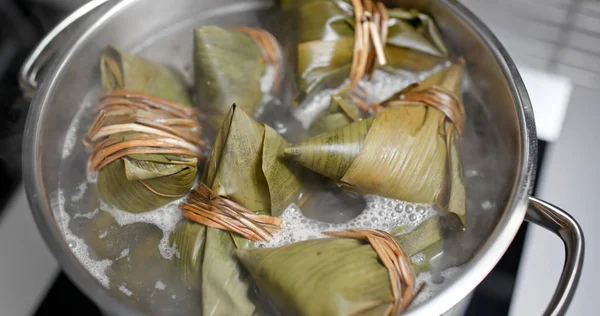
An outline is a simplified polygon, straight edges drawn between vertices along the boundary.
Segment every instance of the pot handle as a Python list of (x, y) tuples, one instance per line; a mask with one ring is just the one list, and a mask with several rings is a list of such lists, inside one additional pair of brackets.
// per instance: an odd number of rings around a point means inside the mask
[(22, 91), (25, 96), (30, 99), (34, 96), (38, 86), (38, 71), (52, 59), (58, 49), (57, 39), (65, 30), (73, 25), (77, 21), (110, 0), (92, 0), (82, 6), (69, 15), (56, 26), (44, 37), (27, 58), (23, 64), (19, 72), (19, 84)]
[(527, 221), (543, 227), (559, 236), (563, 240), (565, 248), (565, 261), (561, 275), (556, 289), (550, 302), (543, 315), (545, 316), (564, 315), (571, 302), (580, 278), (584, 257), (584, 251), (585, 245), (583, 233), (578, 223), (567, 213), (563, 210), (547, 202), (531, 197), (529, 197), (529, 204), (525, 218)]

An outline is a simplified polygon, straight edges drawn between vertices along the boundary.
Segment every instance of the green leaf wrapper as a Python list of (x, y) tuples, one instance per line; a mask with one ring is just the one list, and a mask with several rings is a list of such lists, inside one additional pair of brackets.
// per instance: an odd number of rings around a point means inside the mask
[[(197, 170), (197, 159), (176, 155), (144, 154), (136, 154), (123, 157), (112, 162), (98, 172), (98, 190), (103, 201), (110, 205), (132, 213), (140, 213), (155, 209), (183, 196), (190, 190), (194, 183)], [(123, 89), (142, 93), (182, 105), (191, 106), (192, 102), (184, 79), (170, 68), (156, 64), (143, 58), (119, 50), (109, 45), (101, 55), (100, 66), (102, 78), (102, 85), (105, 91)], [(127, 133), (122, 133), (109, 136), (122, 141), (128, 139)]]
[[(235, 29), (229, 29), (216, 26), (204, 26), (194, 30), (194, 55), (195, 87), (201, 109), (207, 114), (209, 123), (215, 128), (219, 128), (230, 107), (234, 103), (250, 115), (254, 115), (262, 101), (263, 95), (266, 91), (261, 91), (261, 81), (268, 65), (263, 54), (263, 49), (254, 37)], [(274, 38), (268, 33), (267, 38), (272, 42), (274, 47), (279, 51), (279, 46)]]
[[(367, 243), (353, 239), (337, 238), (321, 238), (290, 244), (277, 248), (238, 249), (235, 253), (252, 276), (259, 288), (284, 315), (384, 315), (394, 301), (388, 271), (372, 247)], [(437, 217), (433, 217), (410, 232), (395, 237), (409, 257), (423, 250), (428, 259), (432, 251), (439, 252), (440, 235)], [(429, 266), (427, 261), (412, 266), (416, 272), (428, 270)]]
[[(436, 108), (419, 103), (410, 103), (396, 101), (395, 97), (381, 104), (386, 108), (374, 117), (355, 122), (286, 148), (285, 153), (288, 158), (318, 173), (335, 180), (341, 185), (355, 191), (399, 199), (410, 202), (431, 204), (439, 201), (441, 196), (448, 195), (449, 199), (440, 206), (457, 214), (464, 223), (465, 205), (465, 195), (461, 163), (458, 148), (458, 137), (454, 134), (448, 138), (441, 133), (440, 122), (444, 122), (445, 114)], [(451, 92), (456, 96), (460, 95), (460, 82), (463, 66), (460, 62), (435, 74), (423, 81), (423, 86), (439, 86)]]
[[(310, 94), (318, 87), (324, 84), (335, 86), (340, 84), (344, 79), (348, 78), (353, 54), (355, 21), (353, 7), (349, 1), (337, 0), (315, 0), (296, 3), (299, 14), (299, 32), (300, 43), (298, 47), (298, 82), (300, 90), (305, 94)], [(380, 69), (392, 71), (402, 69), (413, 71), (419, 71), (428, 70), (445, 59), (447, 54), (447, 50), (433, 20), (427, 15), (414, 10), (406, 10), (398, 8), (388, 9), (389, 18), (387, 42), (383, 49), (387, 59), (387, 64)], [(289, 3), (285, 3), (287, 7), (292, 7)]]
[[(217, 194), (233, 201), (254, 212), (264, 211), (271, 216), (278, 216), (297, 198), (301, 188), (299, 169), (282, 158), (283, 150), (289, 143), (268, 126), (258, 123), (240, 108), (234, 105), (226, 115), (205, 169), (202, 181)], [(203, 243), (204, 250), (202, 261), (202, 291), (203, 313), (207, 315), (251, 315), (257, 308), (251, 294), (249, 275), (241, 267), (234, 255), (236, 249), (252, 247), (253, 242), (230, 232), (211, 227), (206, 227), (205, 240), (201, 241), (196, 232), (189, 237)], [(180, 261), (183, 271), (192, 271), (190, 267), (197, 263), (196, 259), (186, 259), (182, 256)], [(179, 253), (196, 252), (198, 244), (190, 243), (188, 247), (178, 249)], [(186, 253), (185, 258), (199, 258)], [(185, 278), (190, 278), (186, 273)]]

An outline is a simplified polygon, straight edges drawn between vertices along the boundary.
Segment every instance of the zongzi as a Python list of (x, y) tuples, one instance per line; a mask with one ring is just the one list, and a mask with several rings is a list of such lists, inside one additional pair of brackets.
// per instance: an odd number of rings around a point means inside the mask
[(417, 293), (415, 276), (410, 265), (410, 259), (395, 239), (387, 233), (374, 230), (351, 230), (340, 232), (329, 232), (328, 235), (341, 238), (329, 238), (315, 239), (291, 244), (278, 248), (239, 249), (235, 253), (252, 276), (261, 291), (273, 302), (280, 312), (291, 315), (392, 315), (399, 310), (405, 310)]
[(428, 70), (445, 59), (447, 50), (433, 21), (430, 17), (415, 10), (406, 10), (398, 8), (387, 8), (382, 2), (375, 0), (321, 0), (317, 1), (304, 1), (298, 4), (300, 41), (298, 48), (298, 82), (300, 90), (306, 94), (310, 94), (319, 86), (326, 83), (334, 86), (349, 78), (354, 88), (366, 73), (371, 75), (376, 67), (386, 70), (403, 69), (417, 71)]
[[(186, 218), (206, 226), (202, 264), (202, 299), (204, 312), (208, 315), (251, 315), (257, 307), (251, 297), (249, 279), (232, 253), (237, 249), (252, 247), (252, 240), (268, 240), (274, 231), (278, 230), (282, 223), (276, 216), (280, 215), (290, 203), (297, 199), (301, 184), (297, 167), (282, 159), (283, 151), (288, 143), (270, 127), (257, 122), (242, 110), (234, 105), (223, 121), (223, 125), (217, 137), (200, 184), (182, 207)], [(190, 249), (177, 248), (179, 252), (195, 251), (195, 243)], [(191, 258), (198, 258), (190, 255), (184, 256)]]
[(230, 105), (234, 103), (251, 116), (256, 113), (265, 94), (277, 94), (281, 74), (281, 51), (280, 46), (275, 38), (265, 30), (243, 27), (229, 29), (215, 26), (205, 26), (194, 30), (194, 54), (195, 86), (200, 105), (207, 116), (210, 124), (216, 129), (220, 127), (223, 119), (229, 111)]
[(406, 89), (382, 103), (383, 110), (373, 117), (350, 124), (289, 147), (285, 149), (285, 155), (290, 159), (318, 173), (335, 180), (341, 185), (351, 190), (419, 203), (435, 203), (459, 216), (464, 223), (465, 209), (465, 194), (458, 148), (458, 136), (461, 132), (464, 112), (460, 98), (460, 90), (463, 68), (462, 61), (431, 76), (421, 83)]
[(84, 140), (84, 144), (93, 149), (88, 162), (90, 171), (99, 171), (98, 180), (99, 195), (107, 204), (132, 213), (146, 212), (164, 205), (187, 194), (194, 184), (198, 162), (201, 157), (201, 149), (204, 145), (201, 135), (201, 128), (198, 122), (198, 113), (191, 105), (191, 100), (184, 80), (170, 68), (155, 64), (143, 58), (126, 53), (109, 46), (102, 54), (100, 64), (104, 91), (96, 108), (98, 113)]

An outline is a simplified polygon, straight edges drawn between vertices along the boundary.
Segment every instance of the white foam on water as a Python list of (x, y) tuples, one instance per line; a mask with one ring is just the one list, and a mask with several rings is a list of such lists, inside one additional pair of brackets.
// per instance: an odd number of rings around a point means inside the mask
[(88, 183), (97, 183), (98, 176), (98, 172), (97, 171), (93, 172), (90, 172), (88, 168), (87, 174), (86, 172), (87, 179), (86, 179)]
[(64, 199), (63, 191), (59, 189), (55, 195), (50, 198), (52, 210), (58, 210), (59, 217), (57, 217), (58, 223), (62, 229), (63, 234), (68, 245), (75, 256), (88, 272), (98, 280), (104, 287), (108, 288), (109, 284), (109, 279), (106, 273), (106, 269), (113, 263), (112, 260), (105, 259), (100, 261), (91, 259), (88, 247), (82, 238), (80, 238), (73, 233), (69, 227), (70, 217), (65, 210), (64, 207), (65, 197)]
[(444, 279), (444, 281), (440, 283), (434, 283), (431, 281), (432, 277), (430, 272), (424, 272), (420, 274), (416, 277), (416, 286), (419, 287), (422, 283), (426, 283), (426, 284), (422, 291), (415, 298), (411, 304), (411, 307), (415, 307), (425, 302), (441, 291), (443, 289), (451, 283), (446, 281), (447, 280), (453, 279), (456, 274), (463, 270), (461, 267), (452, 267), (443, 271), (441, 275)]
[(171, 247), (173, 248), (175, 257), (178, 259), (182, 258), (181, 257), (180, 253), (177, 249), (177, 243), (175, 242), (174, 241)]
[(417, 253), (411, 257), (411, 261), (416, 264), (424, 262), (426, 260), (426, 256), (422, 253)]
[(73, 150), (79, 141), (77, 133), (81, 122), (82, 116), (86, 113), (87, 109), (95, 104), (95, 93), (87, 94), (86, 100), (78, 109), (74, 116), (70, 124), (64, 139), (61, 156), (63, 160), (68, 157), (72, 154)]
[(75, 193), (71, 196), (71, 200), (72, 202), (76, 202), (81, 200), (85, 194), (87, 190), (87, 185), (88, 185), (87, 181), (82, 181), (75, 189)]
[(483, 202), (482, 201), (481, 208), (486, 211), (491, 210), (493, 209), (494, 205), (495, 204), (488, 200), (487, 200)]
[(120, 254), (115, 260), (118, 260), (123, 258), (127, 256), (128, 256), (129, 252), (129, 248), (125, 248), (127, 249), (123, 249)]
[(179, 204), (183, 201), (184, 197), (157, 209), (148, 212), (136, 214), (124, 211), (108, 206), (102, 201), (100, 201), (100, 209), (109, 213), (114, 217), (117, 223), (121, 226), (136, 223), (146, 223), (154, 225), (163, 231), (163, 236), (158, 245), (161, 256), (167, 259), (171, 259), (175, 253), (175, 249), (168, 244), (169, 236), (174, 229), (177, 223), (181, 220), (182, 216)]
[(290, 205), (284, 212), (281, 217), (284, 221), (283, 230), (275, 235), (272, 241), (268, 242), (257, 242), (257, 247), (276, 247), (295, 242), (318, 238), (328, 237), (321, 232), (334, 231), (340, 231), (349, 229), (366, 228), (377, 229), (388, 232), (397, 227), (405, 227), (405, 231), (409, 231), (415, 227), (421, 222), (435, 214), (435, 210), (428, 205), (413, 203), (371, 195), (364, 196), (367, 201), (367, 205), (364, 211), (357, 217), (345, 223), (339, 224), (326, 223), (304, 216), (296, 204)]
[(119, 286), (119, 290), (123, 293), (128, 296), (130, 296), (134, 293), (132, 291), (127, 288), (124, 284), (122, 284)]
[[(261, 78), (260, 84), (260, 88), (263, 96), (259, 107), (258, 105), (254, 114), (254, 117), (259, 117), (264, 111), (265, 105), (270, 103), (273, 104), (281, 105), (281, 103), (277, 97), (273, 96), (274, 91), (273, 90), (275, 84), (276, 76), (276, 68), (272, 65), (268, 65), (265, 70), (265, 72)], [(280, 76), (281, 79), (281, 73)]]
[(98, 235), (99, 238), (102, 239), (106, 237), (108, 235), (108, 231), (105, 231), (101, 233)]
[(369, 91), (367, 102), (371, 103), (374, 102), (382, 102), (411, 84), (418, 81), (422, 81), (429, 76), (451, 65), (450, 61), (436, 66), (430, 70), (417, 73), (404, 72), (401, 74), (393, 74), (379, 69), (374, 72), (372, 80), (368, 81), (364, 80), (360, 82), (360, 86), (368, 91)]
[(166, 285), (162, 282), (159, 280), (158, 280), (155, 285), (155, 288), (159, 290), (164, 290), (166, 287)]
[(90, 219), (96, 215), (99, 211), (100, 210), (96, 208), (94, 211), (86, 213), (78, 213), (74, 214), (73, 218), (78, 218), (82, 217)]
[(382, 102), (412, 83), (418, 80), (417, 74), (409, 73), (401, 75), (392, 74), (381, 70), (377, 70), (373, 73), (373, 77), (371, 81), (364, 80), (360, 82), (359, 86), (365, 90), (369, 91), (367, 101), (368, 103), (377, 102)]
[(64, 159), (70, 156), (77, 142), (77, 128), (78, 128), (81, 116), (81, 108), (73, 119), (66, 134), (63, 145), (62, 155), (60, 156)]
[(260, 88), (263, 93), (267, 95), (271, 93), (269, 92), (273, 89), (275, 82), (276, 76), (276, 67), (272, 65), (268, 65), (265, 70), (265, 72), (261, 78), (260, 83)]
[(335, 93), (336, 89), (326, 89), (312, 94), (308, 99), (304, 101), (302, 105), (295, 109), (293, 113), (295, 118), (300, 122), (305, 129), (309, 128), (310, 124), (324, 111), (328, 108), (332, 94)]

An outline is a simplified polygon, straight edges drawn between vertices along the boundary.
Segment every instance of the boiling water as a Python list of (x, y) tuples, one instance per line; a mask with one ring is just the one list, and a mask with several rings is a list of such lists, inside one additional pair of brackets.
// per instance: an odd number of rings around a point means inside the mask
[[(97, 174), (89, 173), (77, 179), (63, 171), (59, 191), (53, 195), (52, 206), (66, 240), (78, 260), (98, 281), (115, 295), (134, 304), (145, 313), (177, 315), (199, 314), (201, 306), (199, 290), (186, 287), (179, 279), (173, 257), (178, 256), (177, 247), (168, 243), (169, 236), (182, 216), (177, 201), (145, 214), (133, 214), (109, 207), (98, 199), (96, 191)], [(466, 233), (445, 236), (444, 253), (432, 261), (434, 270), (418, 275), (418, 283), (427, 281), (428, 285), (415, 301), (413, 307), (424, 301), (444, 288), (461, 269), (456, 267), (465, 262), (477, 249), (491, 229), (498, 213), (494, 211), (502, 204), (508, 193), (496, 191), (483, 184), (492, 180), (502, 187), (504, 169), (501, 137), (489, 128), (492, 124), (477, 96), (466, 92), (464, 100), (468, 118), (464, 130), (463, 159), (468, 208)], [(324, 238), (321, 232), (358, 228), (374, 228), (387, 231), (403, 225), (407, 232), (434, 214), (434, 210), (427, 205), (416, 204), (374, 196), (357, 196), (326, 186), (320, 186), (311, 202), (299, 209), (296, 204), (290, 205), (283, 214), (284, 230), (270, 242), (257, 243), (257, 247), (273, 247), (314, 238)], [(156, 33), (153, 38), (136, 47), (122, 47), (158, 62), (166, 62), (183, 73), (191, 85), (192, 28), (204, 24), (259, 26), (269, 30), (284, 44), (287, 37), (281, 29), (277, 15), (272, 12), (258, 12), (254, 14), (234, 14), (198, 21), (182, 23)], [(280, 98), (266, 95), (264, 111), (257, 113), (257, 119), (268, 124), (293, 143), (306, 138), (305, 129), (316, 116), (328, 107), (329, 95), (335, 90), (322, 90), (296, 108), (289, 107), (289, 97), (294, 76), (288, 71), (285, 75), (286, 80)], [(88, 99), (74, 118), (63, 143), (61, 170), (84, 170), (87, 153), (81, 144), (81, 140), (93, 118), (93, 105), (99, 91), (99, 85), (96, 90), (90, 91)], [(429, 72), (405, 75), (399, 78), (377, 70), (372, 81), (363, 86), (381, 101), (414, 81), (421, 80), (437, 68)], [(267, 91), (272, 76), (268, 75), (261, 84)], [(467, 77), (463, 86), (468, 89), (470, 83)], [(416, 262), (424, 259), (417, 255), (412, 260)]]
[[(427, 205), (409, 203), (373, 195), (366, 196), (367, 202), (366, 207), (358, 216), (345, 223), (329, 223), (310, 218), (304, 215), (301, 210), (295, 203), (289, 206), (281, 216), (284, 222), (283, 229), (271, 242), (257, 242), (258, 247), (277, 247), (291, 243), (311, 239), (328, 237), (321, 232), (334, 231), (339, 231), (357, 228), (372, 228), (390, 232), (393, 228), (404, 227), (406, 231), (409, 231), (435, 213), (433, 209)], [(341, 210), (326, 210), (333, 212)]]

